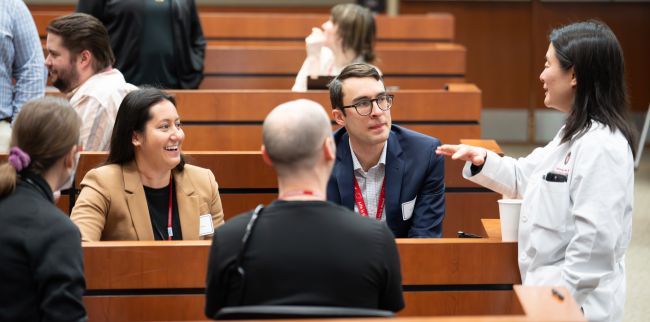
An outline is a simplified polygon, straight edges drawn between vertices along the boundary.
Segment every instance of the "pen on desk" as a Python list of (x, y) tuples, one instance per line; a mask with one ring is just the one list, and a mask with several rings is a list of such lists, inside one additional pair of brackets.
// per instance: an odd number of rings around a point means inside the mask
[(458, 231), (458, 233), (457, 233), (459, 238), (482, 238), (481, 236), (469, 233), (466, 233), (462, 231)]
[(557, 290), (558, 289), (552, 288), (552, 295), (556, 297), (561, 301), (565, 300), (564, 299), (564, 296)]

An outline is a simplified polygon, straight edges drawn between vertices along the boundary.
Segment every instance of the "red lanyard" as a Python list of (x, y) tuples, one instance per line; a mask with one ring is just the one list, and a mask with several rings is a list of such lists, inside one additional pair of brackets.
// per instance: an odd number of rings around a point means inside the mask
[(321, 195), (313, 192), (314, 191), (308, 190), (292, 190), (284, 193), (277, 198), (281, 200), (288, 198), (298, 196), (308, 196), (321, 197)]
[[(365, 217), (368, 217), (368, 212), (361, 191), (360, 187), (356, 178), (354, 175), (354, 192), (355, 202), (360, 214)], [(383, 208), (384, 208), (385, 190), (385, 178), (384, 176), (377, 206), (376, 219), (379, 220), (382, 218)]]
[(167, 228), (168, 234), (168, 240), (172, 240), (173, 235), (172, 222), (172, 175), (170, 175), (169, 192), (169, 201), (168, 206), (169, 204), (168, 211), (168, 224)]

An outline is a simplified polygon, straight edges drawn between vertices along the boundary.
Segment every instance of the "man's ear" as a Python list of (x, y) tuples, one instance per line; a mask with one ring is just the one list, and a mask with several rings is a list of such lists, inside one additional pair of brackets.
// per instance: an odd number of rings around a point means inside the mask
[(345, 126), (345, 115), (343, 115), (343, 111), (337, 108), (332, 110), (332, 115), (334, 119), (337, 124), (343, 127)]
[(326, 138), (323, 144), (323, 149), (324, 155), (326, 160), (329, 161), (333, 160), (336, 156), (336, 146), (334, 142), (333, 138), (331, 135), (327, 137)]
[(90, 51), (88, 50), (82, 50), (78, 55), (78, 64), (85, 68), (91, 65), (91, 61), (92, 55)]
[(273, 163), (268, 154), (264, 145), (262, 145), (261, 148), (262, 156), (263, 160), (267, 165), (272, 166), (273, 166)]

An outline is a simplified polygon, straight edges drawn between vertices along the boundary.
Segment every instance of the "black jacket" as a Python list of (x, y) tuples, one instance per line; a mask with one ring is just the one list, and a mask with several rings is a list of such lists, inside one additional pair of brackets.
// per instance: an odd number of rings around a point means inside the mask
[[(127, 82), (141, 85), (131, 81), (138, 74), (141, 67), (149, 62), (140, 61), (139, 44), (143, 41), (141, 31), (143, 27), (145, 11), (143, 0), (79, 0), (77, 7), (77, 11), (95, 16), (105, 25), (111, 38), (111, 45), (116, 57), (115, 67), (123, 73)], [(177, 71), (177, 79), (181, 89), (196, 89), (203, 79), (203, 72), (206, 42), (204, 38), (196, 6), (194, 0), (170, 0), (172, 4), (172, 22), (174, 54), (176, 59), (174, 67)]]
[(3, 230), (0, 234), (0, 321), (87, 321), (82, 299), (85, 288), (82, 251), (79, 230), (64, 213), (53, 204), (52, 192), (49, 186), (41, 177), (24, 173), (14, 192), (0, 200), (0, 226)]
[(252, 214), (248, 213), (233, 218), (215, 230), (208, 266), (205, 314), (212, 319), (222, 307), (237, 305), (304, 305), (350, 307), (400, 311), (404, 306), (401, 282), (401, 272), (398, 251), (392, 234), (385, 224), (359, 215), (343, 207), (324, 201), (275, 201), (261, 212), (252, 230), (241, 264), (245, 272), (245, 281), (231, 274), (242, 246), (242, 239)]

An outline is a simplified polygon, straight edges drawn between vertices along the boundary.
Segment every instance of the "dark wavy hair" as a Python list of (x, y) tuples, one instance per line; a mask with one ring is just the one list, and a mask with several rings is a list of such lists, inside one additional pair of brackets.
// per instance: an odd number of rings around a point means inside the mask
[[(152, 118), (150, 111), (152, 106), (164, 100), (171, 102), (176, 107), (175, 98), (160, 89), (149, 87), (144, 87), (133, 91), (126, 95), (119, 107), (112, 133), (110, 145), (110, 149), (106, 164), (123, 164), (131, 161), (135, 159), (135, 150), (131, 140), (134, 133), (143, 133), (147, 122)], [(185, 164), (185, 157), (181, 153), (181, 161), (174, 169), (182, 172)]]
[(73, 58), (84, 50), (89, 50), (94, 58), (92, 67), (96, 73), (114, 64), (115, 60), (114, 54), (110, 45), (110, 39), (107, 31), (103, 24), (96, 18), (90, 15), (82, 13), (74, 13), (56, 18), (47, 26), (46, 31), (59, 36), (62, 38), (63, 46), (73, 54)]
[(579, 136), (585, 133), (591, 125), (592, 120), (602, 123), (609, 127), (612, 132), (618, 129), (626, 138), (634, 156), (636, 153), (636, 131), (632, 126), (629, 120), (629, 101), (624, 78), (624, 60), (622, 50), (616, 37), (610, 28), (603, 22), (591, 20), (571, 24), (552, 30), (549, 37), (562, 69), (567, 70), (573, 68), (577, 84), (574, 102), (566, 121), (562, 136), (562, 142), (567, 142), (575, 135)]

